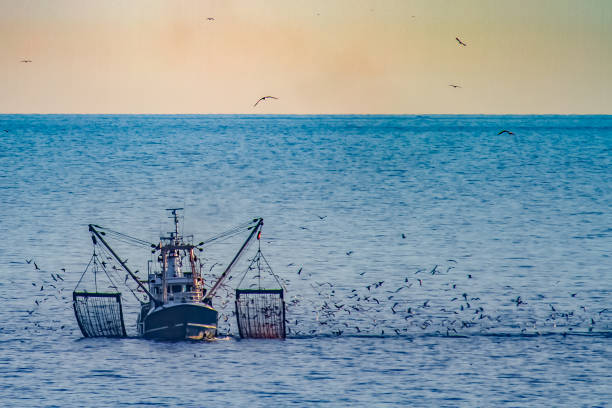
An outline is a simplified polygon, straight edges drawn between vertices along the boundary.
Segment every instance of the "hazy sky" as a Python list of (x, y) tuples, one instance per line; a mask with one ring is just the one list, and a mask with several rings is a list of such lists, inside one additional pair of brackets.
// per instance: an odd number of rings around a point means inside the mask
[[(0, 0), (0, 113), (288, 113), (305, 114), (332, 113), (561, 113), (612, 113), (612, 0), (461, 0), (376, 0), (242, 0), (128, 0)], [(279, 100), (266, 100), (253, 109), (254, 102), (263, 95), (275, 95)], [(468, 45), (463, 47), (454, 40), (457, 35)]]

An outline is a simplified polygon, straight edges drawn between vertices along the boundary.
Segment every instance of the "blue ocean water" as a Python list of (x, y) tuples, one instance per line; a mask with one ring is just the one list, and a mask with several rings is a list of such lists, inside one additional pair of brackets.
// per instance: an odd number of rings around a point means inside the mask
[[(612, 399), (612, 251), (612, 116), (266, 116), (0, 115), (0, 299), (0, 400), (4, 406), (203, 406), (212, 404), (262, 406), (609, 406)], [(70, 297), (93, 252), (86, 224), (95, 223), (153, 242), (171, 226), (164, 208), (185, 207), (185, 233), (203, 239), (260, 215), (265, 221), (261, 250), (287, 286), (289, 333), (287, 341), (238, 340), (231, 302), (219, 301), (222, 340), (214, 342), (156, 342), (139, 339), (82, 339), (73, 314)], [(119, 251), (135, 269), (146, 270), (148, 251), (118, 244)], [(218, 246), (205, 255), (208, 265), (227, 263), (239, 240)], [(126, 322), (134, 335), (135, 307), (126, 294)], [(515, 134), (496, 134), (506, 128)], [(59, 272), (65, 281), (51, 277)]]

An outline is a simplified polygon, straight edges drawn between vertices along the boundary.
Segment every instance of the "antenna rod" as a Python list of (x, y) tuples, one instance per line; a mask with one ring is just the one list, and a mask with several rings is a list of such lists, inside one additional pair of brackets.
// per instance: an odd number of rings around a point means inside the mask
[(263, 218), (259, 218), (257, 221), (257, 224), (252, 227), (252, 231), (251, 233), (233, 259), (229, 264), (211, 289), (205, 297), (204, 300), (209, 299), (211, 301), (215, 293), (231, 269), (255, 235), (263, 225)]
[(178, 225), (179, 223), (178, 218), (177, 211), (183, 210), (183, 208), (168, 208), (167, 211), (170, 211), (173, 216), (169, 218), (174, 218), (175, 228), (175, 241), (179, 235), (178, 232)]
[(89, 231), (93, 233), (104, 245), (121, 265), (135, 281), (144, 291), (154, 303), (158, 306), (162, 304), (161, 302), (154, 297), (146, 287), (142, 284), (138, 278), (127, 266), (118, 256), (114, 251), (102, 237), (100, 233), (96, 230), (92, 224), (89, 224)]

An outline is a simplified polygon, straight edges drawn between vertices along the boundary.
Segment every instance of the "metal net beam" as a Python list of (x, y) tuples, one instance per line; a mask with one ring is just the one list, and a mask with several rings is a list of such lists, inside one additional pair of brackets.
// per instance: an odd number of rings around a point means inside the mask
[(282, 289), (236, 289), (236, 314), (239, 333), (241, 338), (286, 338), (285, 325), (285, 306)]
[(75, 315), (80, 329), (84, 337), (126, 337), (126, 332), (122, 312), (121, 293), (102, 293), (80, 292), (73, 292), (73, 303)]

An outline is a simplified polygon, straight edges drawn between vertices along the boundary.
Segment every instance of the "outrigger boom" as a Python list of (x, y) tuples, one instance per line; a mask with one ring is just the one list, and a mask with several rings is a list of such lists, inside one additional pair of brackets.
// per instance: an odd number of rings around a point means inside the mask
[[(104, 245), (126, 271), (139, 286), (149, 297), (155, 304), (157, 306), (161, 305), (162, 303), (152, 295), (148, 289), (142, 284), (138, 278), (127, 266), (124, 261), (119, 258), (119, 257), (103, 238), (99, 231), (96, 230), (95, 225), (89, 223), (89, 231), (93, 233)], [(94, 246), (95, 244), (95, 238), (91, 238), (94, 240)]]
[(225, 270), (220, 276), (213, 287), (210, 290), (203, 300), (207, 301), (211, 301), (214, 295), (228, 274), (231, 269), (237, 261), (244, 251), (252, 239), (259, 231), (263, 225), (263, 218), (255, 219), (253, 220), (258, 222), (257, 224), (248, 228), (252, 229), (251, 233), (230, 263), (228, 265)]

